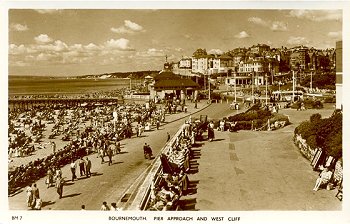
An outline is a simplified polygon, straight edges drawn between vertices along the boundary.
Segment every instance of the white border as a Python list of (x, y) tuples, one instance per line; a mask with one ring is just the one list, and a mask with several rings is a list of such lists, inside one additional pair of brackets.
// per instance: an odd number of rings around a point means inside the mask
[[(343, 89), (344, 109), (343, 130), (344, 186), (345, 196), (343, 202), (343, 210), (338, 212), (294, 211), (255, 211), (251, 212), (243, 211), (217, 212), (152, 212), (123, 212), (122, 215), (141, 216), (147, 216), (148, 222), (139, 221), (143, 223), (158, 223), (152, 219), (155, 216), (163, 216), (165, 220), (169, 216), (191, 216), (195, 218), (201, 216), (205, 216), (209, 218), (212, 216), (225, 216), (225, 221), (229, 217), (240, 217), (239, 223), (289, 223), (293, 224), (298, 223), (315, 223), (319, 224), (326, 223), (350, 223), (350, 212), (349, 195), (348, 197), (350, 183), (349, 174), (350, 168), (349, 163), (350, 158), (349, 149), (350, 147), (348, 139), (350, 127), (349, 108), (349, 94), (350, 76), (348, 75), (350, 70), (350, 57), (349, 59), (350, 48), (349, 38), (350, 32), (350, 5), (348, 1), (310, 1), (306, 2), (302, 1), (212, 1), (117, 1), (100, 1), (84, 0), (71, 2), (65, 1), (26, 1), (4, 1), (0, 2), (1, 45), (0, 64), (2, 70), (1, 79), (2, 88), (0, 88), (1, 102), (6, 102), (0, 110), (1, 115), (0, 124), (4, 131), (7, 126), (7, 103), (8, 80), (7, 76), (8, 72), (8, 9), (19, 8), (64, 8), (99, 9), (193, 9), (270, 9), (343, 9)], [(87, 211), (82, 215), (81, 211), (42, 211), (38, 212), (16, 211), (8, 211), (7, 195), (7, 150), (7, 132), (3, 131), (0, 136), (1, 145), (3, 150), (0, 150), (1, 156), (5, 167), (1, 169), (1, 183), (0, 188), (1, 192), (0, 207), (0, 223), (57, 223), (116, 223), (107, 219), (112, 213), (103, 213), (96, 211)], [(22, 220), (10, 222), (12, 215), (23, 216)], [(164, 221), (159, 223), (182, 223), (187, 221), (177, 222)], [(117, 223), (133, 223), (131, 222), (122, 222), (118, 221)], [(201, 223), (195, 221), (190, 223)], [(349, 159), (345, 161), (345, 157)]]

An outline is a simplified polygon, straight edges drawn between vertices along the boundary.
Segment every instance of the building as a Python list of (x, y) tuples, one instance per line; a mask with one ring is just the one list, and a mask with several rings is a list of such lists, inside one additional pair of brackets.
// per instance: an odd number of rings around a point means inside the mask
[(178, 99), (184, 100), (187, 96), (191, 96), (191, 98), (196, 98), (198, 93), (197, 92), (199, 85), (195, 82), (192, 79), (177, 75), (173, 73), (171, 64), (167, 62), (164, 65), (164, 69), (157, 75), (154, 78), (154, 82), (150, 86), (150, 98), (156, 101), (163, 99), (170, 98), (172, 99), (174, 97)]
[(298, 70), (300, 69), (304, 70), (306, 69), (308, 64), (310, 60), (309, 61), (309, 56), (307, 52), (307, 49), (303, 48), (300, 48), (293, 51), (292, 52), (290, 56), (290, 68), (294, 70)]
[[(270, 76), (268, 64), (264, 58), (260, 57), (255, 57), (257, 58), (247, 60), (246, 62), (241, 61), (239, 65), (238, 70), (237, 79), (242, 79), (242, 84), (248, 83), (248, 79), (251, 84), (251, 80), (253, 80), (253, 84), (256, 85), (264, 85), (266, 80), (266, 75)], [(237, 81), (236, 85), (237, 83), (238, 85), (238, 80)]]
[(205, 74), (207, 72), (208, 68), (208, 56), (206, 55), (199, 55), (197, 56), (193, 56), (192, 59), (192, 73), (196, 73), (196, 74), (200, 73), (201, 74)]
[(250, 52), (254, 54), (259, 54), (260, 56), (263, 52), (267, 51), (270, 51), (270, 46), (269, 46), (265, 44), (256, 44), (258, 45), (254, 45), (250, 48)]
[(343, 63), (342, 58), (343, 54), (342, 49), (342, 41), (337, 41), (339, 42), (336, 42), (336, 83), (336, 109), (342, 109), (343, 105), (342, 107), (343, 100), (342, 102), (343, 89), (342, 91), (343, 80), (342, 78), (343, 76)]
[(192, 76), (192, 59), (189, 57), (182, 57), (178, 63), (174, 63), (172, 67), (172, 69), (174, 73), (182, 76)]

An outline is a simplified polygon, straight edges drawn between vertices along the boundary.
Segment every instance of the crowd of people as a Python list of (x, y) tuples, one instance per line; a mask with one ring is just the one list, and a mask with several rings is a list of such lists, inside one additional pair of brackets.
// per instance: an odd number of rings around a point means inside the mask
[[(166, 109), (167, 105), (176, 103), (167, 101), (161, 105), (157, 105), (151, 102), (140, 104), (133, 103), (117, 105), (105, 105), (92, 107), (76, 106), (67, 107), (54, 105), (38, 106), (30, 110), (23, 108), (9, 111), (9, 136), (8, 141), (9, 145), (8, 152), (9, 160), (8, 183), (9, 194), (16, 192), (19, 189), (32, 184), (41, 178), (47, 176), (47, 187), (56, 186), (59, 197), (62, 197), (64, 181), (56, 175), (56, 171), (69, 164), (74, 167), (75, 165), (74, 175), (72, 170), (72, 180), (75, 180), (75, 173), (79, 169), (81, 175), (91, 176), (91, 165), (88, 167), (87, 155), (94, 153), (101, 158), (101, 163), (113, 164), (113, 157), (121, 152), (120, 140), (134, 136), (142, 136), (142, 132), (155, 128), (159, 129), (161, 123), (165, 122), (165, 113), (172, 113)], [(47, 152), (45, 156), (33, 160), (26, 164), (22, 164), (17, 166), (11, 164), (18, 157), (28, 156), (37, 150), (46, 150)], [(81, 160), (84, 160), (84, 168), (80, 168)], [(57, 185), (57, 179), (61, 183)]]
[(168, 145), (164, 149), (160, 157), (162, 169), (162, 171), (155, 176), (151, 187), (150, 202), (147, 208), (149, 210), (176, 210), (177, 208), (180, 197), (188, 193), (189, 179), (187, 175), (190, 171), (190, 159), (194, 156), (191, 149), (192, 147), (206, 129), (211, 129), (211, 123), (200, 121), (199, 119), (193, 120), (191, 118), (181, 127), (180, 131), (176, 134)]

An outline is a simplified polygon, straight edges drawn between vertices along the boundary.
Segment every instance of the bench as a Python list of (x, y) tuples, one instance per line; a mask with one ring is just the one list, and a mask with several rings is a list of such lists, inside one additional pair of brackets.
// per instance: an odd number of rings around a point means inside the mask
[(342, 181), (344, 180), (341, 180), (340, 184), (338, 186), (338, 191), (336, 195), (334, 196), (336, 197), (341, 201), (342, 201), (343, 195), (343, 186)]

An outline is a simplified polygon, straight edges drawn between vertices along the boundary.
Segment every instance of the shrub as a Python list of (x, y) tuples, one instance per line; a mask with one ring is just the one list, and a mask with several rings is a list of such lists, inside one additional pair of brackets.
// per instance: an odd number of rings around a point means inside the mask
[(290, 122), (289, 123), (289, 119), (288, 116), (281, 114), (275, 113), (271, 119), (270, 117), (270, 123), (273, 123), (277, 121), (285, 121), (287, 126)]
[(310, 122), (312, 123), (319, 122), (320, 121), (322, 117), (321, 114), (317, 113), (310, 116)]
[(310, 116), (310, 120), (302, 122), (295, 130), (295, 134), (300, 134), (306, 141), (309, 146), (313, 148), (317, 148), (318, 147), (324, 149), (328, 155), (330, 155), (336, 158), (340, 158), (342, 155), (342, 111), (335, 111), (332, 116), (328, 118), (322, 119), (320, 114), (314, 114)]
[(251, 121), (238, 121), (236, 125), (236, 130), (250, 130), (251, 128)]

